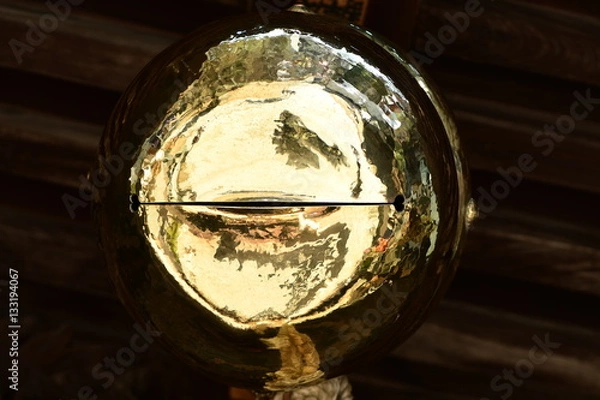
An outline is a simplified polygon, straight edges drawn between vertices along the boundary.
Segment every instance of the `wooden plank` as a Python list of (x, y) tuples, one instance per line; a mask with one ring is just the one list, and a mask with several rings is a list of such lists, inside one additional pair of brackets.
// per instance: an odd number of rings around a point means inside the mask
[[(596, 4), (584, 10), (580, 6), (571, 9), (568, 2), (550, 7), (540, 2), (512, 1), (482, 1), (468, 20), (468, 26), (454, 39), (453, 35), (446, 33), (447, 39), (438, 34), (443, 25), (456, 32), (445, 15), (465, 11), (466, 2), (462, 0), (424, 0), (421, 4), (419, 17), (415, 34), (415, 49), (433, 60), (437, 59), (441, 54), (476, 62), (518, 69), (569, 80), (600, 86), (600, 50), (597, 40), (600, 35), (600, 12)], [(432, 44), (440, 38), (448, 44), (438, 44), (437, 50)]]
[(95, 164), (98, 143), (102, 128), (99, 126), (57, 117), (27, 109), (5, 104), (0, 105), (0, 171), (42, 181), (75, 187), (80, 186), (80, 177), (85, 176)]
[[(394, 351), (392, 356), (418, 363), (422, 363), (464, 374), (471, 382), (475, 376), (479, 386), (462, 382), (448, 382), (443, 378), (427, 383), (440, 392), (458, 393), (471, 396), (490, 397), (506, 394), (505, 390), (494, 392), (489, 385), (495, 376), (504, 374), (504, 370), (514, 370), (516, 365), (522, 367), (531, 359), (530, 350), (541, 340), (560, 344), (545, 361), (534, 367), (535, 378), (525, 379), (526, 384), (521, 387), (512, 387), (519, 398), (549, 398), (554, 394), (555, 398), (564, 398), (574, 386), (580, 392), (591, 396), (600, 394), (600, 368), (595, 357), (585, 357), (590, 354), (598, 354), (600, 347), (597, 330), (520, 314), (448, 299), (440, 304), (431, 317), (409, 340)], [(417, 378), (407, 382), (420, 382)]]
[(572, 0), (568, 2), (561, 0), (528, 0), (529, 3), (565, 11), (566, 12), (573, 13), (581, 15), (600, 15), (600, 3), (594, 0)]
[(76, 9), (87, 13), (101, 15), (116, 20), (125, 20), (133, 23), (151, 27), (156, 29), (185, 34), (190, 32), (207, 23), (233, 15), (241, 14), (246, 11), (246, 0), (172, 0), (167, 3), (159, 2), (130, 1), (126, 2), (115, 0), (106, 0), (104, 1), (86, 1)]
[(544, 223), (543, 217), (530, 215), (527, 209), (511, 210), (496, 213), (485, 220), (477, 222), (468, 237), (466, 250), (462, 259), (463, 268), (484, 272), (491, 275), (516, 278), (522, 280), (585, 293), (600, 294), (600, 276), (597, 272), (600, 265), (599, 233), (581, 229), (574, 229), (574, 223), (558, 224), (556, 220), (552, 221), (550, 227)]
[[(443, 399), (445, 393), (458, 393), (465, 398), (496, 398), (506, 394), (505, 390), (493, 390), (491, 384), (497, 375), (503, 376), (505, 370), (514, 370), (518, 363), (522, 368), (530, 356), (529, 350), (537, 343), (534, 335), (561, 344), (546, 361), (535, 366), (534, 379), (524, 379), (522, 386), (513, 386), (515, 398), (530, 399), (565, 398), (575, 386), (579, 392), (576, 398), (593, 398), (598, 395), (600, 388), (598, 381), (600, 374), (598, 359), (600, 322), (592, 311), (598, 302), (597, 298), (534, 285), (519, 283), (509, 279), (498, 279), (468, 272), (460, 271), (448, 294), (424, 325), (405, 343), (393, 352), (393, 356), (416, 363), (439, 368), (439, 376), (434, 379), (423, 380), (414, 375), (406, 377), (406, 383), (419, 386), (424, 386), (437, 391)], [(386, 364), (392, 369), (396, 362)], [(507, 383), (504, 378), (496, 383)]]
[(156, 54), (178, 39), (179, 35), (134, 25), (126, 22), (110, 20), (96, 15), (91, 15), (74, 9), (69, 17), (57, 24), (55, 30), (50, 30), (47, 34), (40, 31), (37, 38), (32, 33), (28, 42), (28, 31), (33, 28), (28, 28), (27, 21), (39, 22), (41, 17), (49, 15), (45, 5), (30, 1), (3, 0), (0, 4), (0, 23), (3, 27), (3, 41), (9, 42), (14, 39), (13, 46), (5, 45), (0, 47), (0, 66), (22, 70), (88, 85), (119, 91), (123, 91), (139, 70)]
[(22, 276), (29, 281), (48, 285), (65, 290), (72, 290), (104, 297), (114, 297), (111, 283), (106, 271), (102, 253), (99, 248), (95, 228), (91, 224), (68, 220), (58, 213), (56, 217), (45, 216), (39, 213), (14, 209), (9, 211), (4, 208), (0, 211), (0, 250), (3, 256), (0, 262), (4, 268), (17, 268)]
[(98, 88), (94, 88), (63, 80), (49, 78), (39, 75), (17, 70), (0, 69), (0, 104), (7, 105), (51, 116), (103, 127), (120, 96), (120, 93)]
[(402, 49), (407, 50), (409, 49), (413, 40), (415, 24), (417, 23), (417, 18), (420, 0), (408, 0), (397, 2), (392, 2), (384, 0), (371, 0), (367, 12), (367, 16), (364, 24), (366, 28), (386, 37), (399, 45)]
[[(398, 359), (393, 359), (370, 365), (359, 372), (350, 376), (353, 386), (353, 391), (356, 399), (401, 400), (483, 400), (500, 399), (510, 393), (505, 385), (499, 392), (492, 389), (490, 373), (474, 370), (466, 373), (452, 369)], [(518, 400), (538, 400), (575, 398), (579, 400), (597, 400), (597, 394), (577, 388), (570, 387), (552, 382), (541, 381), (534, 378), (516, 382), (521, 383), (520, 387), (514, 386), (510, 398)], [(501, 368), (491, 376), (503, 374)], [(500, 384), (507, 385), (506, 381), (502, 380)]]
[[(470, 167), (479, 170), (497, 173), (499, 168), (505, 170), (518, 166), (519, 156), (530, 153), (536, 165), (533, 171), (523, 173), (525, 179), (591, 192), (600, 193), (600, 166), (593, 161), (600, 150), (600, 88), (593, 88), (496, 68), (480, 68), (470, 63), (441, 61), (428, 70), (441, 88), (456, 116), (460, 136), (464, 144)], [(591, 104), (592, 110), (586, 110), (580, 105), (574, 109), (578, 112), (586, 111), (585, 118), (575, 122), (572, 133), (563, 134), (563, 139), (551, 137), (542, 132), (550, 130), (560, 133), (558, 129), (547, 126), (556, 126), (557, 121), (569, 120), (573, 103), (578, 102), (580, 96), (591, 96), (596, 104)]]
[[(192, 398), (207, 398), (217, 400), (227, 400), (227, 386), (206, 380), (166, 351), (153, 339), (149, 340), (137, 339), (139, 351), (135, 349), (133, 359), (127, 358), (126, 349), (131, 349), (131, 338), (138, 334), (133, 322), (118, 302), (64, 290), (58, 290), (26, 282), (22, 274), (19, 289), (22, 316), (21, 329), (19, 333), (19, 369), (20, 381), (18, 397), (14, 397), (7, 384), (0, 387), (0, 398), (56, 399), (91, 398), (103, 399)], [(78, 396), (79, 390), (88, 385), (98, 397)], [(111, 369), (108, 358), (116, 359), (116, 369)], [(8, 340), (2, 337), (0, 344), (9, 349)], [(108, 379), (109, 371), (113, 381)], [(96, 374), (91, 373), (96, 367)]]

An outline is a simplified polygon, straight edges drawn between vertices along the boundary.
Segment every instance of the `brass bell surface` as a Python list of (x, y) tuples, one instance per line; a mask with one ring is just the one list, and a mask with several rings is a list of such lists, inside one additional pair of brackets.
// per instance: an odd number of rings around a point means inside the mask
[(207, 25), (162, 52), (139, 74), (121, 98), (110, 119), (100, 145), (100, 166), (104, 174), (111, 175), (110, 161), (120, 157), (126, 167), (99, 191), (95, 211), (110, 272), (119, 295), (136, 319), (153, 324), (167, 347), (202, 373), (233, 386), (275, 392), (314, 384), (347, 372), (369, 360), (382, 355), (414, 332), (446, 289), (454, 274), (467, 225), (468, 176), (450, 113), (430, 83), (408, 59), (386, 41), (366, 31), (335, 19), (303, 13), (281, 12), (264, 21), (257, 16), (237, 17)]

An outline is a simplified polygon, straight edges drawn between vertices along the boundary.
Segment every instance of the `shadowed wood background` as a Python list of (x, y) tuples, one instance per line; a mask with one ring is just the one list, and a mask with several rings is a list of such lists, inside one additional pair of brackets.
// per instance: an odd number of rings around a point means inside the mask
[[(506, 198), (489, 207), (470, 234), (459, 273), (444, 300), (419, 331), (386, 358), (351, 375), (356, 398), (389, 400), (600, 399), (600, 86), (600, 3), (593, 0), (481, 0), (482, 14), (469, 19), (469, 26), (437, 54), (428, 41), (470, 2), (459, 0), (422, 0), (398, 1), (370, 0), (363, 23), (429, 60), (424, 67), (441, 89), (453, 110), (470, 164), (475, 199), (502, 178), (497, 169), (514, 167), (522, 154), (532, 154), (538, 164)], [(73, 220), (61, 200), (64, 193), (78, 196), (81, 178), (93, 165), (102, 128), (123, 89), (154, 55), (199, 25), (229, 15), (256, 11), (256, 3), (245, 0), (157, 1), (76, 0), (69, 16), (18, 62), (9, 43), (12, 38), (25, 43), (29, 20), (36, 22), (50, 10), (43, 0), (0, 0), (0, 263), (4, 280), (9, 267), (20, 271), (20, 391), (10, 391), (3, 377), (0, 399), (76, 399), (81, 388), (89, 385), (100, 399), (227, 399), (227, 388), (199, 377), (153, 344), (104, 389), (90, 371), (127, 345), (137, 330), (114, 294), (87, 208), (78, 208)], [(545, 157), (532, 143), (535, 133), (569, 112), (577, 91), (596, 99), (584, 120)], [(537, 338), (547, 337), (561, 346), (523, 379), (507, 380), (504, 372), (523, 367)], [(2, 353), (9, 347), (6, 334), (0, 338)], [(1, 325), (9, 325), (3, 312)]]

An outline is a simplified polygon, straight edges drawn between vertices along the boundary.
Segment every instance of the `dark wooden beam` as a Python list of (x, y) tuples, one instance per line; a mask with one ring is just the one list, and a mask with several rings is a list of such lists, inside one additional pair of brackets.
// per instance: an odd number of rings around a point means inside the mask
[(385, 0), (370, 0), (364, 27), (382, 35), (396, 43), (404, 50), (408, 50), (413, 40), (420, 0), (407, 0), (390, 2)]
[[(0, 47), (0, 66), (34, 73), (79, 83), (118, 91), (122, 91), (145, 64), (156, 54), (178, 39), (179, 35), (88, 14), (80, 10), (74, 9), (69, 18), (59, 22), (55, 31), (47, 34), (41, 32), (39, 40), (30, 45), (27, 36), (31, 28), (27, 25), (27, 21), (33, 21), (35, 25), (48, 11), (45, 5), (31, 1), (1, 0), (0, 5), (0, 23), (3, 27), (3, 37), (8, 42), (14, 40), (12, 47), (6, 44)], [(29, 46), (27, 51), (13, 50), (24, 46)]]
[(85, 176), (94, 167), (99, 140), (102, 130), (101, 126), (66, 119), (20, 107), (0, 103), (0, 171), (28, 178), (79, 188), (81, 175)]
[[(524, 154), (530, 154), (536, 164), (532, 172), (523, 172), (524, 179), (596, 193), (600, 193), (600, 180), (594, 178), (600, 175), (600, 166), (592, 161), (600, 149), (600, 88), (584, 85), (496, 67), (481, 68), (471, 63), (446, 60), (440, 60), (427, 69), (440, 87), (457, 119), (458, 129), (467, 154), (470, 168), (498, 174), (498, 169), (508, 170), (518, 166), (518, 160)], [(589, 94), (596, 104), (587, 105), (593, 109), (585, 109), (583, 105), (576, 106), (575, 111), (585, 113), (583, 119), (574, 123), (572, 132), (563, 135), (563, 139), (548, 136), (547, 132), (553, 129), (555, 133), (560, 133), (556, 127), (557, 121), (569, 120), (573, 104)]]
[(501, 66), (584, 83), (600, 86), (600, 49), (596, 43), (600, 34), (600, 11), (596, 3), (587, 2), (591, 7), (584, 6), (578, 2), (552, 2), (550, 6), (540, 1), (502, 1), (482, 0), (473, 17), (468, 18), (468, 26), (454, 38), (449, 32), (447, 38), (443, 38), (441, 45), (430, 44), (439, 41), (440, 29), (445, 26), (457, 33), (446, 14), (454, 15), (458, 12), (464, 12), (467, 1), (459, 0), (422, 0), (418, 21), (415, 31), (415, 50), (435, 61), (440, 55), (456, 57), (483, 64)]

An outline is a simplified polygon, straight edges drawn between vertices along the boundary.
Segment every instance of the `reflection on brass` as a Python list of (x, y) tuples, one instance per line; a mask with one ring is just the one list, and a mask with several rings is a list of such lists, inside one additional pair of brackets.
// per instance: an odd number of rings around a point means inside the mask
[[(287, 321), (296, 323), (309, 318), (314, 318), (353, 301), (355, 296), (361, 296), (371, 288), (363, 274), (387, 274), (395, 265), (382, 262), (376, 263), (368, 250), (374, 236), (382, 237), (392, 231), (397, 222), (390, 214), (390, 207), (347, 207), (335, 209), (313, 209), (285, 214), (248, 214), (191, 207), (166, 206), (146, 209), (141, 213), (150, 232), (158, 232), (157, 236), (150, 235), (147, 239), (165, 268), (189, 295), (224, 321), (243, 329), (259, 326), (279, 327)], [(329, 301), (331, 305), (323, 307)]]
[[(118, 293), (137, 318), (154, 323), (169, 348), (200, 371), (235, 386), (270, 391), (287, 390), (321, 381), (361, 363), (371, 347), (379, 354), (411, 334), (447, 286), (454, 273), (467, 222), (467, 176), (451, 116), (442, 101), (418, 70), (384, 40), (341, 22), (302, 13), (272, 14), (267, 25), (251, 16), (221, 22), (201, 30), (162, 53), (138, 77), (123, 96), (109, 122), (101, 144), (101, 159), (111, 159), (125, 145), (138, 149), (132, 160), (125, 160), (126, 170), (101, 189), (96, 211), (109, 267)], [(350, 319), (365, 325), (356, 332), (349, 328)], [(403, 293), (401, 302), (389, 298), (390, 293)]]
[(298, 332), (292, 325), (284, 324), (279, 330), (278, 335), (273, 338), (261, 340), (267, 345), (269, 349), (275, 349), (280, 351), (282, 365), (281, 369), (270, 375), (273, 379), (265, 384), (265, 389), (272, 391), (284, 391), (292, 387), (297, 387), (302, 386), (307, 382), (314, 385), (325, 375), (320, 369), (320, 359), (319, 354), (316, 349), (309, 336)]

